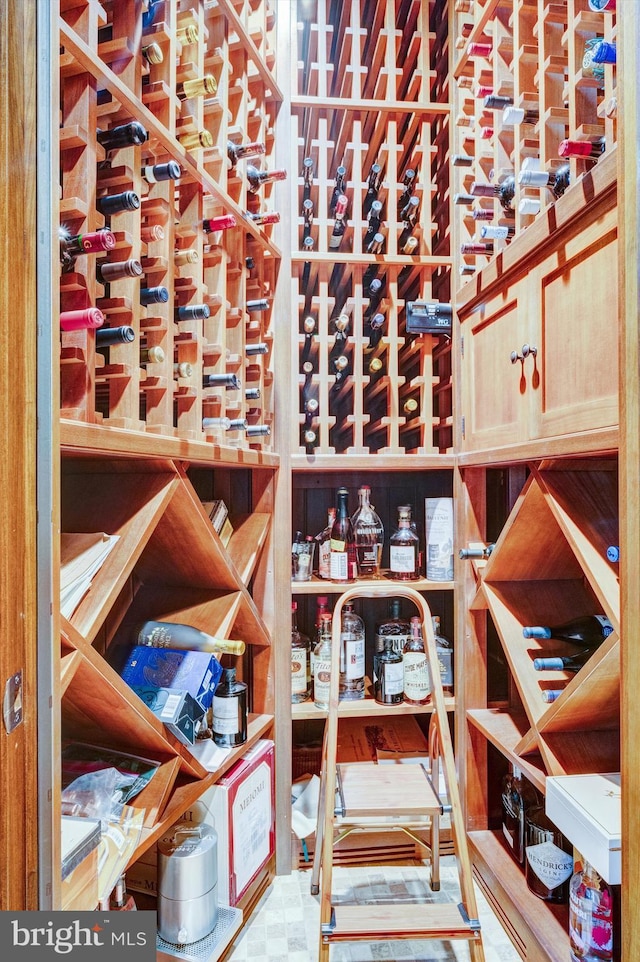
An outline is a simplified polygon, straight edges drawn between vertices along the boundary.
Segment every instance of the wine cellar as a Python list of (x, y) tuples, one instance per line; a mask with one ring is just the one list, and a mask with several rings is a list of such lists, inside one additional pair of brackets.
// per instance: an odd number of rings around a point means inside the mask
[[(633, 962), (640, 948), (640, 933), (632, 898), (638, 874), (633, 821), (639, 787), (632, 747), (639, 725), (633, 640), (640, 627), (634, 576), (640, 565), (638, 329), (638, 63), (640, 8), (636, 0), (4, 0), (2, 135), (7, 149), (5, 318), (6, 502), (2, 518), (7, 645), (3, 646), (5, 746), (0, 752), (5, 858), (0, 909), (106, 911), (129, 904), (158, 912), (158, 959), (200, 942), (167, 926), (160, 870), (172, 833), (190, 830), (207, 846), (205, 814), (214, 812), (225, 924), (206, 959), (231, 959), (280, 876), (307, 875), (321, 906), (320, 957), (327, 959), (329, 941), (366, 941), (375, 926), (336, 934), (322, 876), (332, 868), (429, 864), (450, 855), (519, 957), (530, 962)], [(404, 834), (384, 821), (336, 839), (327, 870), (327, 832), (340, 810), (321, 819), (329, 768), (416, 754), (448, 770), (448, 735), (455, 755), (454, 811), (439, 783), (443, 823)], [(86, 858), (68, 859), (59, 825), (78, 813), (71, 775), (125, 759), (143, 780), (125, 805), (131, 838), (110, 877), (98, 868), (99, 831)], [(577, 877), (609, 898), (608, 943), (597, 956), (576, 941)], [(234, 798), (255, 801), (258, 772), (268, 786), (250, 858), (238, 839)], [(314, 776), (321, 786), (317, 821), (305, 838), (296, 833), (295, 790)], [(427, 689), (384, 688), (406, 653), (422, 646)], [(338, 694), (314, 697), (318, 659), (329, 672), (336, 636), (342, 645)], [(461, 901), (470, 959), (484, 961), (473, 893)], [(552, 882), (536, 873), (533, 837), (551, 844), (564, 878)], [(357, 642), (330, 633), (333, 609), (357, 623)], [(193, 673), (182, 686), (167, 680), (169, 659)], [(411, 618), (428, 611), (420, 632)]]

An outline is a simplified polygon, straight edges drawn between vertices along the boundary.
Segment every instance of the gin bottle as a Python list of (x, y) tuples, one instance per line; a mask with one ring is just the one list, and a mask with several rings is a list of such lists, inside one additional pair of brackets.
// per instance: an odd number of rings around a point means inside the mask
[(311, 697), (310, 644), (308, 637), (299, 631), (297, 623), (297, 602), (292, 601), (291, 663), (291, 702), (294, 704), (306, 701)]
[(384, 535), (384, 529), (381, 521), (370, 501), (371, 488), (367, 485), (363, 485), (359, 490), (359, 506), (351, 519), (354, 531), (358, 577), (366, 579), (375, 578), (379, 576), (381, 558)]
[(384, 649), (385, 645), (385, 639), (389, 636), (392, 640), (392, 649), (402, 657), (405, 645), (410, 637), (410, 623), (401, 617), (401, 600), (397, 598), (392, 598), (389, 603), (388, 618), (377, 624), (374, 646), (373, 665), (373, 681), (375, 686), (377, 678), (377, 659)]
[(525, 815), (525, 876), (528, 888), (541, 900), (554, 903), (566, 903), (568, 899), (569, 880), (573, 873), (572, 846), (546, 815), (543, 805), (531, 807)]
[(419, 617), (412, 617), (410, 626), (411, 630), (410, 636), (405, 645), (403, 655), (403, 683), (404, 701), (409, 704), (416, 705), (423, 705), (430, 701), (431, 693), (431, 681), (426, 653), (422, 636), (421, 623)]
[(390, 538), (390, 563), (389, 578), (396, 580), (416, 580), (419, 576), (418, 568), (419, 548), (419, 539), (412, 527), (411, 520), (411, 506), (398, 506), (398, 526)]
[(354, 610), (352, 604), (346, 603), (344, 607), (341, 618), (339, 700), (359, 700), (364, 698), (365, 652), (365, 636), (364, 623)]

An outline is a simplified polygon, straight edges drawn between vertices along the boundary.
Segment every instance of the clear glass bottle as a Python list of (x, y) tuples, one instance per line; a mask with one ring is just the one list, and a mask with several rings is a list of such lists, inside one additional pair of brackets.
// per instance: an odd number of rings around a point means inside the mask
[(389, 578), (396, 580), (416, 580), (419, 576), (418, 568), (419, 550), (419, 539), (411, 524), (411, 506), (406, 505), (398, 507), (398, 526), (391, 536), (390, 541), (390, 559)]
[(332, 616), (329, 607), (327, 596), (318, 596), (316, 599), (316, 611), (313, 640), (310, 646), (310, 668), (312, 692), (310, 697), (313, 697), (313, 686), (315, 675), (314, 660), (315, 662), (315, 650), (321, 638), (322, 620), (323, 615), (329, 615), (329, 627), (331, 627)]
[(357, 569), (355, 544), (353, 528), (348, 511), (348, 492), (346, 488), (342, 487), (337, 490), (337, 499), (336, 516), (331, 530), (330, 545), (330, 574), (331, 580), (342, 583), (354, 580)]
[(547, 816), (543, 805), (530, 807), (525, 816), (525, 876), (528, 888), (541, 900), (554, 903), (566, 903), (568, 899), (569, 880), (573, 873), (572, 846)]
[(359, 506), (351, 519), (354, 531), (358, 577), (367, 579), (379, 577), (382, 550), (384, 538), (384, 529), (381, 521), (370, 501), (371, 490), (368, 485), (364, 485), (359, 488)]
[(351, 603), (345, 603), (341, 618), (339, 700), (359, 700), (364, 698), (365, 692), (365, 635), (364, 622), (355, 611)]
[(435, 639), (436, 652), (438, 658), (442, 688), (445, 695), (453, 695), (454, 689), (453, 654), (453, 645), (451, 641), (441, 634), (440, 616), (432, 616), (432, 623)]
[(318, 544), (318, 576), (324, 579), (329, 580), (331, 576), (330, 569), (330, 546), (331, 532), (336, 516), (336, 508), (331, 506), (328, 510), (328, 517), (327, 526), (315, 537)]
[(377, 676), (374, 688), (375, 701), (380, 704), (389, 705), (398, 705), (403, 702), (403, 658), (394, 648), (394, 639), (388, 635), (384, 640), (384, 648), (377, 658)]
[(410, 636), (405, 645), (403, 653), (403, 683), (404, 701), (409, 704), (416, 705), (422, 705), (428, 703), (431, 697), (431, 681), (420, 620), (417, 616), (411, 618), (410, 627)]
[(223, 747), (234, 747), (245, 743), (247, 739), (247, 684), (236, 679), (236, 668), (224, 668), (222, 678), (214, 693), (212, 709), (212, 725), (213, 739), (216, 744)]
[(326, 614), (321, 617), (320, 634), (320, 639), (314, 651), (314, 703), (317, 708), (327, 711), (329, 707), (331, 668), (331, 649), (332, 631), (331, 624), (332, 620), (330, 614)]
[(503, 835), (516, 862), (523, 867), (525, 858), (525, 820), (528, 810), (540, 804), (540, 799), (533, 785), (523, 777), (521, 771), (514, 766), (513, 770), (505, 776), (502, 782), (502, 825)]
[(609, 962), (613, 959), (614, 937), (613, 894), (611, 889), (586, 860), (576, 860), (576, 869), (570, 881), (569, 890), (569, 921), (570, 955), (571, 962)]
[(401, 617), (401, 598), (392, 598), (389, 603), (388, 612), (388, 618), (376, 624), (376, 631), (374, 643), (373, 668), (374, 687), (377, 679), (377, 660), (385, 645), (385, 638), (391, 637), (393, 643), (392, 648), (402, 657), (405, 645), (410, 637), (410, 623)]
[(311, 696), (310, 642), (309, 638), (299, 630), (297, 623), (297, 602), (292, 601), (291, 659), (291, 703), (295, 704), (307, 701)]

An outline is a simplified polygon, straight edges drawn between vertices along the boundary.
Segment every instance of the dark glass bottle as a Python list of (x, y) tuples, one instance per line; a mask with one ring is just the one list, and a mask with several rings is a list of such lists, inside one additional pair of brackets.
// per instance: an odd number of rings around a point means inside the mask
[(377, 657), (377, 673), (374, 688), (375, 701), (380, 704), (389, 705), (400, 705), (403, 700), (403, 660), (402, 655), (395, 651), (392, 637), (385, 637), (383, 643), (384, 647)]
[(554, 626), (523, 626), (523, 637), (545, 639), (553, 638), (587, 646), (592, 648), (597, 646), (614, 631), (612, 624), (605, 615), (588, 615)]
[(104, 314), (97, 308), (91, 307), (83, 310), (67, 311), (60, 313), (60, 327), (62, 331), (68, 332), (86, 329), (98, 329), (104, 322)]
[(157, 286), (159, 287), (145, 288), (140, 288), (140, 303), (143, 307), (157, 303), (166, 303), (169, 299), (169, 292), (167, 288), (163, 286)]
[(107, 151), (135, 145), (141, 145), (147, 141), (149, 136), (145, 127), (139, 122), (133, 121), (126, 124), (116, 126), (108, 130), (98, 130), (97, 135), (97, 140)]
[(338, 199), (344, 192), (345, 186), (346, 168), (340, 164), (336, 171), (335, 182), (329, 206), (329, 214), (334, 216)]
[(460, 549), (459, 554), (460, 559), (464, 560), (471, 559), (488, 559), (492, 552), (495, 546), (495, 542), (484, 546), (470, 546), (467, 548)]
[(540, 657), (533, 659), (533, 668), (538, 671), (551, 670), (578, 672), (593, 654), (593, 649), (588, 648), (571, 655), (567, 655)]
[(505, 776), (502, 782), (502, 825), (503, 835), (516, 862), (523, 867), (525, 858), (525, 819), (529, 809), (540, 804), (539, 796), (532, 784), (522, 776), (521, 771), (514, 766), (513, 771)]
[(96, 332), (96, 347), (101, 347), (108, 346), (120, 343), (130, 343), (136, 340), (135, 330), (130, 326), (124, 325), (113, 328), (102, 328)]
[(179, 307), (175, 309), (175, 318), (177, 322), (184, 321), (204, 319), (210, 317), (210, 310), (207, 304), (199, 304), (197, 305), (187, 305)]
[(342, 486), (337, 492), (337, 498), (336, 517), (331, 530), (330, 547), (330, 574), (331, 580), (339, 582), (348, 582), (354, 580), (357, 570), (356, 548), (353, 528), (348, 509), (348, 490)]
[(501, 205), (505, 210), (509, 211), (513, 210), (512, 203), (515, 196), (516, 184), (515, 179), (515, 175), (509, 175), (499, 184), (498, 197)]
[(224, 668), (223, 676), (216, 689), (213, 700), (213, 738), (216, 744), (225, 747), (232, 747), (243, 744), (247, 739), (247, 685), (236, 679), (236, 668)]
[(266, 183), (285, 180), (288, 172), (284, 169), (277, 169), (269, 171), (264, 170), (260, 170), (250, 163), (246, 168), (246, 175), (248, 183), (248, 192), (255, 193)]
[(203, 374), (203, 388), (216, 387), (223, 387), (228, 390), (236, 390), (241, 388), (241, 383), (237, 375), (230, 373), (223, 373), (219, 374)]
[(256, 157), (265, 154), (266, 150), (266, 144), (259, 142), (252, 142), (244, 144), (236, 144), (228, 140), (227, 147), (227, 156), (234, 167), (238, 160)]
[(334, 250), (339, 248), (346, 229), (346, 221), (345, 217), (347, 208), (348, 201), (346, 195), (340, 195), (337, 200), (334, 213), (335, 219), (332, 232), (329, 238), (329, 248)]
[(377, 678), (377, 660), (380, 654), (384, 650), (385, 638), (391, 638), (394, 651), (402, 657), (405, 645), (410, 637), (410, 627), (409, 622), (401, 617), (401, 600), (397, 598), (392, 598), (389, 603), (388, 612), (388, 617), (376, 625), (376, 631), (374, 643), (373, 668), (373, 675), (374, 685)]
[(525, 816), (525, 876), (528, 888), (539, 898), (545, 901), (555, 903), (566, 903), (568, 899), (569, 881), (573, 873), (572, 846), (546, 815), (543, 804), (529, 808)]
[(373, 202), (377, 200), (380, 185), (382, 169), (381, 165), (377, 163), (373, 163), (369, 171), (367, 191), (363, 201), (363, 215), (366, 216), (369, 212)]
[(140, 197), (133, 191), (125, 191), (118, 194), (101, 197), (96, 200), (96, 207), (104, 216), (111, 216), (124, 211), (133, 211), (140, 208)]
[(181, 175), (181, 166), (174, 160), (168, 162), (154, 165), (148, 165), (142, 168), (141, 173), (148, 183), (153, 184), (165, 181), (179, 179)]

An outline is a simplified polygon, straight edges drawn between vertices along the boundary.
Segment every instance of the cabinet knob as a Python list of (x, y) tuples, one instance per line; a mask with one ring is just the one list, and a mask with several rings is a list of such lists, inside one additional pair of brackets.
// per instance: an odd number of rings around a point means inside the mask
[(524, 360), (524, 357), (516, 351), (515, 350), (511, 352), (510, 357), (511, 363), (514, 364), (519, 360), (522, 361)]
[(524, 359), (530, 355), (536, 358), (537, 354), (537, 349), (535, 346), (531, 346), (525, 343), (522, 348), (522, 358)]

